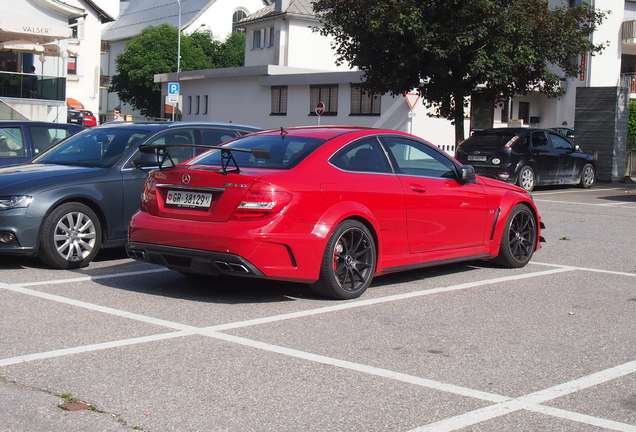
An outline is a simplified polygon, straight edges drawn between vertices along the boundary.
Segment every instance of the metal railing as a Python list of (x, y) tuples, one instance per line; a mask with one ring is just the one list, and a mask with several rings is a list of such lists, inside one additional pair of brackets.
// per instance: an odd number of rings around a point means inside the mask
[(66, 77), (61, 77), (40, 75), (24, 73), (4, 72), (0, 72), (0, 97), (25, 98), (64, 101), (66, 93)]

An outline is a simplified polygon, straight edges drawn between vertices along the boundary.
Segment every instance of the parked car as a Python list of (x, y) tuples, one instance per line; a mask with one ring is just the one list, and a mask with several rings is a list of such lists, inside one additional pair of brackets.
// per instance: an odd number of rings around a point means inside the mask
[[(472, 167), (464, 166), (428, 142), (402, 132), (352, 127), (307, 127), (257, 133), (237, 138), (223, 145), (223, 150), (211, 150), (183, 164), (151, 171), (142, 194), (140, 210), (132, 218), (129, 230), (128, 255), (136, 259), (159, 264), (186, 274), (238, 276), (310, 283), (318, 294), (339, 299), (357, 298), (366, 290), (375, 275), (466, 260), (491, 259), (506, 267), (523, 267), (530, 260), (540, 241), (540, 217), (529, 194), (518, 187), (475, 175)], [(168, 147), (142, 147), (143, 151), (171, 153)]]
[(79, 109), (81, 110), (77, 110), (82, 114), (82, 125), (86, 127), (93, 127), (98, 125), (97, 120), (93, 113), (89, 110)]
[[(159, 165), (157, 159), (138, 151), (139, 144), (162, 145), (177, 142), (194, 146), (204, 144), (217, 144), (242, 134), (259, 130), (254, 127), (220, 123), (156, 123), (138, 124), (121, 122), (90, 128), (70, 137), (27, 163), (0, 168), (0, 255), (16, 255), (37, 256), (45, 263), (56, 268), (75, 268), (87, 265), (101, 248), (125, 244), (128, 224), (131, 216), (139, 208), (139, 199), (147, 172), (151, 167)], [(196, 147), (183, 147), (172, 158), (173, 163), (187, 159), (204, 150)]]
[(67, 123), (79, 125), (83, 125), (83, 116), (81, 112), (67, 104)]
[(59, 142), (69, 136), (80, 131), (84, 127), (62, 123), (39, 122), (33, 121), (22, 121), (0, 120), (0, 166), (22, 163), (43, 152), (53, 145)]
[(558, 133), (549, 129), (523, 128), (496, 128), (476, 132), (456, 148), (455, 156), (461, 163), (473, 165), (477, 174), (516, 184), (530, 192), (536, 185), (576, 184), (589, 189), (596, 181), (596, 160), (594, 156), (585, 152)]

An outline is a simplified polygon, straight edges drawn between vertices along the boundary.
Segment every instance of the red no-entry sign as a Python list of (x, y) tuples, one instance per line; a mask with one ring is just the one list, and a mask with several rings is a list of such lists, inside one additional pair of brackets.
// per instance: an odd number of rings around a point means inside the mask
[(323, 115), (325, 110), (325, 104), (321, 101), (317, 103), (315, 109), (315, 114), (319, 116)]

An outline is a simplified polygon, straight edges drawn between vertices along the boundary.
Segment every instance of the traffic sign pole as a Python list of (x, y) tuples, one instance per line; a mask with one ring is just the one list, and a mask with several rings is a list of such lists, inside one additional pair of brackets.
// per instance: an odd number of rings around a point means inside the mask
[(320, 119), (322, 115), (323, 115), (325, 110), (325, 106), (324, 102), (320, 101), (316, 104), (315, 111), (315, 113), (318, 117), (318, 126), (320, 126)]

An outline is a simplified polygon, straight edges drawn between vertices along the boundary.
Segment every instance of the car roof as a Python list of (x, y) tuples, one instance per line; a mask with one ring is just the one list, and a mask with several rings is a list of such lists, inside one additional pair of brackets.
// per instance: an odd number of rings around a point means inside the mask
[(133, 128), (147, 130), (160, 130), (172, 128), (204, 126), (211, 127), (220, 127), (230, 129), (235, 129), (251, 131), (260, 131), (264, 129), (258, 127), (234, 123), (220, 122), (206, 122), (202, 121), (198, 122), (180, 122), (162, 121), (148, 122), (144, 121), (122, 122), (114, 122), (107, 122), (99, 126), (100, 129), (116, 127), (114, 128)]
[(479, 134), (490, 134), (494, 133), (505, 134), (511, 134), (520, 135), (536, 131), (541, 131), (554, 132), (553, 130), (544, 128), (538, 128), (516, 127), (508, 127), (506, 128), (492, 128), (474, 131), (474, 135)]
[[(69, 127), (74, 128), (79, 126), (74, 124), (55, 122), (50, 122), (27, 120), (0, 120), (0, 126), (18, 125), (20, 126), (25, 125), (30, 126), (28, 125), (37, 126), (50, 126)], [(83, 128), (81, 126), (78, 127)]]

